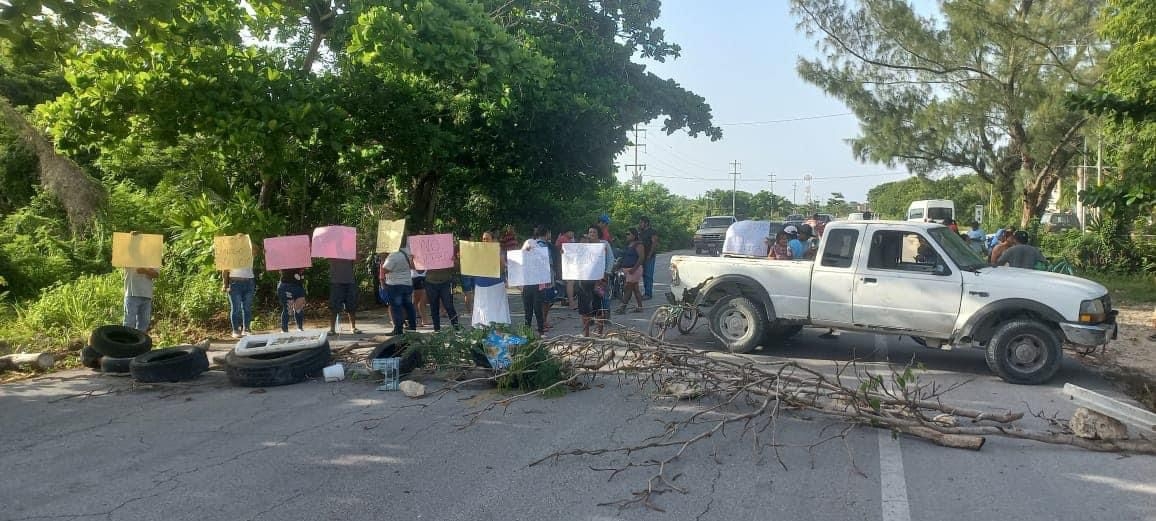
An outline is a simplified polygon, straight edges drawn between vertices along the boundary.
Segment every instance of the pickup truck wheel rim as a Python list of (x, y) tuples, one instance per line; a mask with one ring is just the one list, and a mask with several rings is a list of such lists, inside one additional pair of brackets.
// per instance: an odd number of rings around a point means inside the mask
[(735, 341), (744, 337), (749, 329), (749, 319), (742, 311), (731, 309), (733, 310), (727, 310), (721, 318), (720, 328), (721, 332), (728, 340)]
[(1011, 364), (1017, 371), (1026, 372), (1033, 372), (1043, 367), (1047, 357), (1043, 341), (1034, 335), (1021, 335), (1012, 339), (1009, 345), (1008, 357)]

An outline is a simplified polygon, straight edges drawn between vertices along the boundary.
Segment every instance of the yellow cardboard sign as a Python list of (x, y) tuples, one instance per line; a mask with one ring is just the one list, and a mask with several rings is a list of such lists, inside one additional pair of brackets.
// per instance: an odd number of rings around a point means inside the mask
[(242, 268), (252, 268), (254, 260), (253, 248), (250, 238), (246, 233), (232, 236), (220, 236), (214, 237), (213, 247), (215, 268), (219, 270), (230, 270)]
[(129, 233), (115, 232), (113, 236), (112, 249), (112, 266), (119, 268), (160, 268), (162, 263), (163, 245), (163, 236), (154, 234)]
[(377, 237), (377, 246), (376, 251), (380, 253), (385, 252), (394, 252), (400, 250), (405, 228), (405, 218), (398, 220), (379, 220), (379, 225)]
[(500, 277), (500, 244), (495, 242), (482, 242), (460, 241), (461, 274), (466, 275), (492, 277)]

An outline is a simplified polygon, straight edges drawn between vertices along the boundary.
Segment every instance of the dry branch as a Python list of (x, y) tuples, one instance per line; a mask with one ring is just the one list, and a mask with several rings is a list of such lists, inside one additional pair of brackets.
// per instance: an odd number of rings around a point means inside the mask
[[(787, 446), (776, 439), (775, 422), (784, 411), (795, 410), (828, 417), (847, 426), (836, 435), (823, 435), (805, 447), (809, 450), (836, 440), (844, 441), (856, 426), (884, 428), (947, 447), (980, 450), (990, 436), (1023, 439), (1100, 451), (1156, 454), (1156, 443), (1147, 439), (1110, 441), (1081, 439), (1069, 433), (1059, 421), (1051, 424), (1061, 432), (1025, 429), (1015, 424), (1025, 415), (1015, 411), (986, 411), (955, 406), (944, 400), (944, 395), (957, 387), (922, 383), (908, 370), (878, 375), (854, 363), (837, 365), (833, 375), (825, 374), (790, 360), (744, 357), (701, 351), (691, 347), (667, 343), (626, 329), (602, 338), (560, 336), (546, 340), (543, 344), (569, 364), (573, 376), (557, 385), (576, 385), (585, 380), (613, 375), (657, 391), (672, 388), (691, 389), (704, 398), (705, 407), (687, 417), (667, 423), (663, 431), (632, 446), (577, 448), (557, 451), (532, 462), (532, 466), (573, 456), (618, 454), (638, 458), (612, 470), (611, 477), (632, 468), (647, 468), (652, 472), (645, 488), (634, 492), (630, 498), (611, 503), (621, 507), (636, 505), (657, 509), (654, 496), (669, 492), (685, 492), (668, 473), (671, 463), (683, 456), (690, 447), (733, 426), (740, 430), (740, 439), (750, 439), (757, 453), (770, 447), (781, 466), (787, 468), (778, 450)], [(476, 422), (479, 416), (543, 392), (541, 390), (499, 399), (470, 413), (467, 426)], [(664, 452), (662, 456), (653, 456), (652, 451)]]

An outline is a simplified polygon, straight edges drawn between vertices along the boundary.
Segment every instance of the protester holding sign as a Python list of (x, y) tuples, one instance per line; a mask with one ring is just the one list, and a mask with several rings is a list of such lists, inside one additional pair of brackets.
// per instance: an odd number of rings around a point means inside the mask
[[(578, 310), (583, 319), (583, 336), (590, 336), (591, 324), (596, 326), (598, 335), (604, 334), (605, 319), (607, 308), (605, 297), (607, 293), (605, 282), (605, 260), (608, 256), (604, 255), (592, 257), (596, 263), (600, 262), (602, 266), (592, 266), (595, 270), (604, 276), (599, 280), (588, 274), (581, 274), (581, 278), (590, 280), (575, 280), (575, 291), (578, 303)], [(609, 248), (606, 242), (600, 239), (600, 229), (596, 226), (591, 226), (587, 230), (581, 242), (585, 244), (602, 244), (604, 250)], [(582, 269), (574, 272), (585, 272), (590, 270)], [(563, 264), (565, 268), (567, 260), (563, 258)], [(583, 263), (582, 268), (590, 268)]]
[[(471, 324), (477, 326), (485, 326), (496, 323), (511, 324), (509, 305), (506, 290), (505, 276), (504, 272), (498, 277), (475, 276), (475, 296)], [(494, 242), (496, 233), (492, 231), (488, 231), (482, 234), (482, 242)], [(504, 269), (505, 264), (504, 252), (501, 260)]]
[(304, 267), (280, 270), (280, 279), (276, 290), (281, 308), (281, 332), (289, 332), (289, 318), (291, 312), (295, 320), (297, 331), (304, 331), (304, 313), (306, 292), (304, 286)]
[(356, 327), (356, 318), (358, 291), (355, 277), (354, 260), (329, 258), (330, 286), (330, 302), (331, 317), (329, 335), (337, 335), (336, 327), (339, 314), (343, 310), (347, 313), (352, 333), (357, 335), (363, 332)]
[(235, 338), (251, 334), (252, 310), (255, 293), (255, 277), (253, 267), (252, 245), (247, 235), (240, 234), (232, 237), (217, 237), (214, 241), (214, 251), (218, 268), (222, 269), (223, 292), (228, 295), (230, 310), (231, 336)]
[[(522, 299), (524, 310), (526, 327), (531, 328), (535, 318), (538, 324), (538, 333), (543, 336), (548, 328), (546, 316), (552, 291), (552, 276), (550, 283), (536, 284), (527, 284), (522, 286)], [(529, 251), (541, 248), (549, 250), (550, 230), (544, 226), (540, 225), (534, 228), (533, 238), (529, 239), (523, 244), (522, 251)]]
[(150, 328), (154, 280), (160, 275), (157, 268), (125, 268), (124, 287), (124, 326), (132, 328), (147, 334)]

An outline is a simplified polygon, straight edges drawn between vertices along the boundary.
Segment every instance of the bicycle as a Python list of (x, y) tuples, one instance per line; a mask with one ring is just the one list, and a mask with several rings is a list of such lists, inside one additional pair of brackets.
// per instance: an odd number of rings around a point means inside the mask
[(684, 292), (682, 302), (677, 302), (671, 292), (666, 294), (668, 303), (658, 307), (652, 316), (649, 324), (648, 337), (663, 341), (667, 330), (673, 327), (677, 329), (681, 335), (689, 334), (697, 324), (698, 320), (702, 313), (696, 302), (699, 287), (689, 289)]

